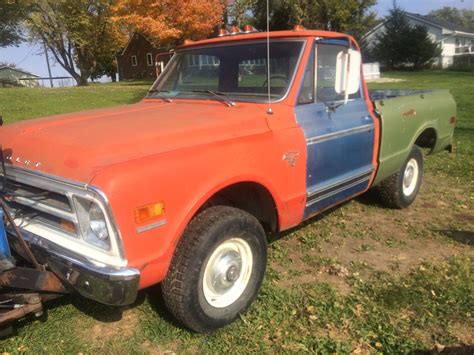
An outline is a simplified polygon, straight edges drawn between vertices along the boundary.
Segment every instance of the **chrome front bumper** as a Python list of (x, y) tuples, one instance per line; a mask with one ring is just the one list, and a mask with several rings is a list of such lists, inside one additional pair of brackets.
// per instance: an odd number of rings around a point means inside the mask
[[(83, 296), (104, 304), (118, 306), (131, 304), (135, 301), (138, 290), (140, 276), (140, 272), (133, 268), (115, 268), (97, 265), (86, 258), (76, 254), (57, 245), (49, 241), (23, 230), (22, 234), (29, 245), (33, 253), (40, 263), (44, 264), (60, 278), (66, 284)], [(16, 237), (9, 231), (9, 241), (11, 248), (26, 259), (26, 257)]]

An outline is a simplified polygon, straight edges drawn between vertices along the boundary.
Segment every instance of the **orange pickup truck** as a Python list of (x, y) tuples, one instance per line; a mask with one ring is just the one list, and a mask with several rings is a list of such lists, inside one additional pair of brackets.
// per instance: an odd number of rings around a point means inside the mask
[[(187, 327), (198, 332), (210, 331), (233, 321), (249, 306), (258, 293), (266, 267), (266, 235), (286, 230), (331, 207), (363, 193), (376, 184), (380, 185), (389, 204), (400, 209), (411, 204), (420, 187), (423, 161), (418, 145), (437, 151), (450, 147), (454, 125), (455, 105), (448, 93), (412, 92), (405, 111), (392, 118), (386, 133), (380, 128), (391, 115), (383, 110), (398, 103), (392, 94), (376, 93), (380, 110), (374, 105), (361, 74), (360, 52), (354, 39), (341, 33), (304, 30), (264, 33), (243, 33), (185, 44), (178, 49), (143, 101), (133, 105), (57, 116), (15, 123), (0, 128), (0, 141), (5, 162), (6, 200), (24, 237), (38, 261), (68, 286), (84, 296), (106, 304), (121, 305), (133, 303), (139, 290), (160, 283), (166, 305), (174, 316)], [(22, 255), (22, 249), (9, 232), (12, 250)], [(424, 102), (429, 102), (431, 119), (424, 109)], [(392, 138), (398, 124), (404, 126), (402, 131)], [(444, 101), (429, 95), (445, 96)]]

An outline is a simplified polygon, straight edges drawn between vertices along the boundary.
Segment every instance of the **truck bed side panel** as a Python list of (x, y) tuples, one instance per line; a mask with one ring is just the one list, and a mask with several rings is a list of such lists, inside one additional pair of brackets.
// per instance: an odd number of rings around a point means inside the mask
[(380, 114), (382, 123), (381, 146), (379, 158), (379, 167), (374, 185), (398, 171), (418, 138), (426, 129), (434, 128), (436, 135), (436, 143), (432, 152), (437, 152), (444, 149), (451, 143), (454, 127), (450, 122), (450, 117), (455, 116), (456, 108), (455, 102), (447, 90), (441, 90), (406, 96), (401, 96), (385, 99), (378, 99), (374, 102), (377, 110)]

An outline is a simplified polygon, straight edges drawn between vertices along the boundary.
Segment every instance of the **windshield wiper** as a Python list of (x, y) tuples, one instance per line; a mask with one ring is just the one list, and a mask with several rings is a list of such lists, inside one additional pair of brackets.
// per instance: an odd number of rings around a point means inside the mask
[(217, 98), (221, 101), (227, 104), (228, 107), (232, 107), (236, 106), (235, 102), (231, 100), (226, 97), (227, 95), (223, 93), (210, 90), (206, 89), (207, 90), (192, 90), (192, 92), (199, 93), (206, 93), (211, 94)]
[[(170, 91), (166, 90), (165, 90), (152, 89), (148, 91), (148, 94), (153, 93), (170, 93)], [(173, 102), (172, 98), (168, 97), (164, 96), (166, 97), (159, 97), (161, 98), (168, 102)]]

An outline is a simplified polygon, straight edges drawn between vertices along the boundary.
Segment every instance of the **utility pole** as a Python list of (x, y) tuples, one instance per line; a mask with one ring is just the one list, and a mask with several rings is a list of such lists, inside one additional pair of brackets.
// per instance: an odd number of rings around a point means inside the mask
[(50, 85), (52, 89), (54, 87), (52, 77), (50, 65), (47, 49), (45, 41), (43, 41), (44, 51), (46, 59), (47, 66), (49, 75)]

